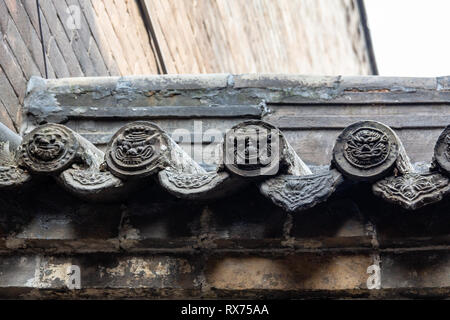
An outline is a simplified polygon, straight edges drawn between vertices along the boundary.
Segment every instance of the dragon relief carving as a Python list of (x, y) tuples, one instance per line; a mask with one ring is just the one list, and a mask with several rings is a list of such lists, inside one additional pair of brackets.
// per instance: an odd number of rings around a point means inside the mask
[(344, 149), (344, 156), (350, 163), (356, 167), (365, 169), (377, 166), (383, 163), (389, 155), (390, 149), (390, 145), (389, 140), (386, 134), (374, 128), (359, 128), (351, 134), (346, 142)]
[(327, 199), (335, 189), (337, 185), (341, 180), (341, 175), (336, 172), (329, 172), (302, 176), (283, 175), (272, 178), (265, 181), (260, 185), (260, 191), (269, 198), (276, 204), (288, 211), (300, 211), (314, 206), (316, 203), (321, 202)]
[(79, 144), (73, 133), (67, 128), (61, 125), (53, 124), (46, 124), (35, 129), (25, 137), (20, 149), (21, 149), (19, 156), (21, 161), (31, 172), (38, 173), (42, 173), (59, 172), (69, 167), (75, 161), (79, 147)]
[(450, 191), (449, 180), (441, 174), (435, 173), (420, 174), (418, 173), (407, 173), (397, 177), (392, 176), (379, 181), (373, 185), (373, 190), (375, 194), (380, 196), (388, 201), (400, 204), (403, 208), (414, 210), (427, 204), (439, 201)]
[(149, 122), (134, 122), (120, 129), (113, 137), (109, 145), (106, 155), (106, 163), (111, 172), (117, 176), (125, 178), (135, 176), (146, 176), (151, 174), (161, 168), (161, 164), (164, 153), (167, 149), (167, 144), (162, 130), (157, 126)]

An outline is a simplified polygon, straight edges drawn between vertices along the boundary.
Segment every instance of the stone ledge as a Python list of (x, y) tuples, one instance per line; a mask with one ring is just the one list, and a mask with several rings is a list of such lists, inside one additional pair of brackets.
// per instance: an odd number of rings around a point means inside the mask
[[(356, 253), (351, 254), (321, 253), (288, 253), (279, 255), (223, 254), (202, 255), (164, 254), (140, 255), (118, 254), (93, 254), (62, 256), (34, 255), (0, 256), (0, 298), (128, 298), (166, 299), (183, 298), (187, 299), (210, 298), (270, 298), (274, 299), (287, 298), (312, 298), (316, 297), (341, 298), (389, 298), (446, 297), (450, 292), (450, 285), (448, 275), (449, 251), (425, 251), (399, 254), (381, 254), (380, 262), (381, 274), (381, 289), (368, 290), (366, 282), (368, 277), (367, 267), (374, 263), (372, 254)], [(67, 268), (72, 265), (79, 265), (81, 273), (81, 289), (70, 290), (67, 286), (68, 280)]]
[(55, 106), (89, 106), (122, 105), (127, 107), (162, 106), (186, 106), (224, 104), (257, 104), (264, 100), (268, 103), (307, 104), (329, 103), (333, 104), (434, 103), (449, 103), (450, 93), (448, 89), (448, 77), (430, 78), (404, 78), (371, 76), (345, 77), (327, 77), (295, 75), (255, 74), (232, 75), (228, 74), (206, 74), (204, 75), (176, 75), (69, 78), (50, 80), (34, 77), (28, 83), (28, 94), (25, 104), (26, 109), (36, 113), (40, 103), (44, 100), (50, 101), (55, 100)]
[(195, 74), (153, 75), (110, 77), (89, 77), (75, 78), (45, 79), (33, 76), (29, 83), (28, 92), (45, 89), (55, 93), (87, 92), (100, 88), (117, 89), (128, 83), (136, 90), (194, 89), (224, 88), (228, 87), (237, 89), (246, 88), (283, 88), (304, 86), (312, 88), (319, 87), (339, 87), (345, 90), (360, 92), (383, 91), (388, 92), (401, 91), (410, 92), (414, 90), (429, 90), (446, 91), (450, 76), (438, 77), (395, 77), (373, 76), (313, 76), (297, 74)]

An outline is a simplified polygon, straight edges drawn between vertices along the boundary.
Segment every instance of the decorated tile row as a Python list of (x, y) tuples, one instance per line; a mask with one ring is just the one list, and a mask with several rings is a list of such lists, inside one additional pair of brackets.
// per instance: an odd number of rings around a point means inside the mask
[(304, 210), (324, 201), (347, 179), (357, 182), (371, 183), (373, 192), (384, 199), (412, 210), (443, 199), (450, 191), (448, 176), (450, 172), (450, 126), (443, 131), (436, 143), (433, 160), (428, 173), (416, 172), (399, 138), (393, 130), (384, 124), (373, 121), (362, 121), (353, 124), (344, 129), (335, 142), (332, 161), (328, 170), (314, 174), (291, 147), (280, 130), (265, 121), (252, 120), (239, 123), (227, 132), (220, 146), (220, 164), (215, 172), (208, 172), (196, 162), (163, 130), (154, 123), (143, 121), (132, 122), (121, 128), (111, 139), (105, 153), (68, 127), (58, 124), (46, 124), (38, 127), (24, 137), (17, 150), (10, 150), (8, 141), (0, 141), (0, 189), (15, 189), (31, 182), (34, 176), (51, 175), (65, 188), (76, 195), (91, 200), (114, 200), (145, 183), (158, 183), (175, 197), (196, 200), (206, 200), (225, 196), (251, 184), (256, 184), (263, 195), (269, 198), (277, 205), (291, 212)]

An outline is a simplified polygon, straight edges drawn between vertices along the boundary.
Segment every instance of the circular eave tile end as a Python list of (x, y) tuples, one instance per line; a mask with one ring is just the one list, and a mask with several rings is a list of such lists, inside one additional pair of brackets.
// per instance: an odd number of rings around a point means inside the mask
[(31, 173), (38, 174), (57, 174), (70, 167), (75, 161), (80, 148), (79, 142), (72, 131), (66, 127), (58, 124), (46, 124), (36, 128), (26, 135), (22, 142), (18, 155), (20, 163), (24, 165)]
[(168, 141), (162, 129), (154, 123), (145, 121), (135, 121), (123, 127), (113, 136), (108, 145), (105, 155), (106, 164), (112, 174), (124, 179), (142, 178), (153, 174), (162, 169), (162, 161), (168, 148)]
[(385, 125), (381, 123), (373, 121), (362, 121), (353, 124), (344, 129), (337, 139), (333, 151), (333, 161), (339, 171), (346, 176), (351, 179), (359, 181), (374, 181), (384, 177), (390, 172), (395, 165), (399, 152), (399, 143), (395, 135), (391, 129)]
[(272, 176), (278, 174), (282, 153), (284, 146), (284, 139), (281, 132), (277, 128), (271, 124), (260, 120), (248, 120), (240, 123), (233, 127), (225, 134), (223, 150), (224, 156), (224, 164), (228, 171), (239, 176), (246, 177)]

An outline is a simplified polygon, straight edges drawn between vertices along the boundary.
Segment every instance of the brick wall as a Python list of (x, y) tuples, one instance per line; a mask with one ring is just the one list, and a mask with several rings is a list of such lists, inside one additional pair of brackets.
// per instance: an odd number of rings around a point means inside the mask
[[(45, 46), (49, 78), (120, 75), (127, 74), (154, 74), (157, 70), (149, 39), (140, 13), (137, 1), (129, 0), (107, 0), (103, 1), (79, 0), (40, 0), (43, 37)], [(26, 84), (30, 77), (35, 75), (44, 76), (44, 67), (36, 2), (31, 0), (6, 0), (0, 2), (0, 120), (11, 128), (17, 130), (21, 117), (20, 110), (26, 91)], [(80, 8), (80, 29), (71, 29), (69, 10), (70, 5)]]
[(243, 73), (294, 73), (324, 75), (365, 75), (370, 73), (366, 47), (360, 24), (360, 16), (355, 0), (229, 0), (200, 0), (196, 1), (174, 0), (144, 0), (146, 7), (149, 11), (166, 66), (169, 73), (216, 73), (220, 72)]

